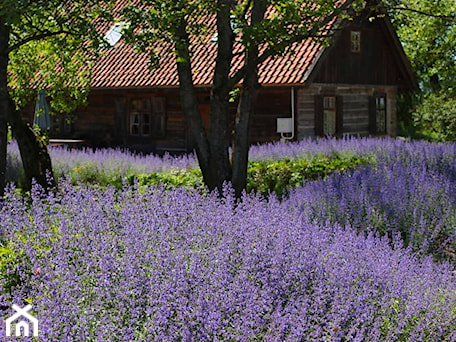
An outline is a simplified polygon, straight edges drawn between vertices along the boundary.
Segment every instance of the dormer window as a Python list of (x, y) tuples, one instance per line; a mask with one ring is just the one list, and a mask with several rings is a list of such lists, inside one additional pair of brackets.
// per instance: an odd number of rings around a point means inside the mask
[(361, 32), (359, 31), (352, 30), (350, 33), (351, 52), (354, 53), (359, 53), (361, 50)]
[(123, 30), (128, 27), (126, 23), (115, 23), (113, 26), (104, 37), (105, 39), (111, 47), (113, 46), (119, 41), (123, 34)]

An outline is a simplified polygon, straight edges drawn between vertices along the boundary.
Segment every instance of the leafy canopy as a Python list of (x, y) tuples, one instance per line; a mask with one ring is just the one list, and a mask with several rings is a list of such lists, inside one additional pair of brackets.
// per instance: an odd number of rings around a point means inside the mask
[(98, 1), (94, 0), (82, 1), (40, 0), (3, 0), (0, 5), (0, 15), (10, 30), (10, 41), (8, 47), (1, 47), (9, 53), (8, 82), (9, 92), (18, 109), (33, 100), (38, 89), (45, 89), (51, 100), (52, 110), (58, 112), (69, 112), (85, 101), (88, 91), (90, 79), (90, 65), (94, 58), (103, 46), (102, 38), (97, 31), (97, 25), (102, 25), (104, 20), (112, 20), (109, 9), (113, 5), (108, 1)]
[(397, 28), (399, 37), (419, 79), (422, 90), (428, 92), (443, 89), (451, 93), (456, 91), (456, 22), (456, 1), (434, 0), (395, 0), (392, 5), (394, 23)]

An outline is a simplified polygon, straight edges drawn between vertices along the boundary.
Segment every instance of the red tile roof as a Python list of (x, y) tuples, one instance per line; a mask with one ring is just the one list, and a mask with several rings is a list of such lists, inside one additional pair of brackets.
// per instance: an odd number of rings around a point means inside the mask
[[(179, 85), (174, 54), (162, 48), (159, 68), (149, 69), (149, 56), (144, 53), (138, 53), (122, 39), (112, 47), (105, 50), (105, 54), (98, 58), (93, 68), (93, 78), (91, 84), (92, 88), (140, 88), (175, 87)], [(259, 67), (259, 81), (263, 86), (300, 84), (305, 83), (305, 79), (322, 49), (322, 45), (309, 39), (293, 45), (294, 52), (281, 57), (269, 58)], [(194, 72), (194, 82), (196, 86), (208, 86), (212, 85), (212, 79), (215, 62), (217, 44), (212, 41), (213, 33), (208, 35), (202, 42), (193, 46), (192, 64)], [(242, 56), (234, 56), (232, 64), (234, 70), (243, 64)], [(241, 48), (240, 44), (235, 50)]]

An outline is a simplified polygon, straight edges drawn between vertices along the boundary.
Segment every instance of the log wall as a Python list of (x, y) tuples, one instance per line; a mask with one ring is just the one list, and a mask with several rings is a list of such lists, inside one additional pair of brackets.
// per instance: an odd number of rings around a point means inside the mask
[(329, 95), (340, 96), (342, 99), (343, 122), (341, 135), (366, 136), (370, 134), (368, 125), (369, 123), (369, 98), (375, 94), (382, 93), (386, 94), (387, 100), (387, 134), (391, 136), (396, 136), (396, 103), (397, 87), (393, 86), (369, 86), (337, 85), (315, 84), (309, 87), (297, 89), (297, 120), (298, 139), (303, 139), (307, 137), (315, 137), (315, 95)]

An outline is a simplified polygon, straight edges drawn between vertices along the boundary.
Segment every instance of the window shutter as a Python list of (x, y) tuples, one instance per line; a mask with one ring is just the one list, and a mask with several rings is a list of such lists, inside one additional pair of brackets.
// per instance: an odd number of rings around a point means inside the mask
[(314, 118), (314, 125), (315, 135), (318, 136), (323, 136), (323, 96), (321, 95), (315, 95), (314, 100), (315, 107)]
[(337, 96), (336, 99), (336, 135), (341, 137), (344, 132), (343, 131), (343, 96)]
[(126, 143), (127, 135), (129, 128), (128, 129), (127, 106), (127, 99), (124, 97), (118, 97), (114, 100), (115, 108), (114, 117), (115, 127), (114, 134), (115, 134), (114, 138), (119, 142)]
[(376, 100), (375, 96), (370, 96), (368, 100), (369, 101), (368, 105), (369, 117), (368, 122), (368, 126), (369, 134), (376, 134)]
[(384, 97), (385, 105), (385, 119), (384, 128), (384, 132), (381, 133), (387, 134), (388, 132), (388, 99), (385, 93)]
[(165, 97), (152, 97), (151, 101), (152, 103), (152, 133), (154, 137), (164, 137), (166, 132), (165, 127), (166, 118), (165, 111)]

